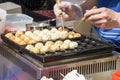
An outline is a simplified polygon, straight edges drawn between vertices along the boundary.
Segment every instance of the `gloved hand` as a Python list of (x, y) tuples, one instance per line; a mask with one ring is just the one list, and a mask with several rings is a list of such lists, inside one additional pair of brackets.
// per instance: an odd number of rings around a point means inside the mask
[(83, 17), (82, 7), (81, 9), (80, 5), (71, 3), (69, 2), (64, 2), (66, 1), (62, 2), (59, 4), (55, 4), (54, 7), (54, 12), (56, 16), (59, 16), (59, 9), (62, 9), (63, 13), (62, 11), (63, 20), (66, 21), (77, 20), (81, 19), (82, 15)]

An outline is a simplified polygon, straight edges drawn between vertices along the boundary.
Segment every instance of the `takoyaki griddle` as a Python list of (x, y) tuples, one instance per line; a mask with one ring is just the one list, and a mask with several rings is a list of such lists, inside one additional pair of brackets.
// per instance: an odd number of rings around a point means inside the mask
[(26, 45), (20, 45), (14, 42), (6, 37), (5, 34), (2, 34), (1, 37), (2, 39), (10, 48), (15, 49), (20, 53), (28, 55), (31, 57), (36, 59), (39, 60), (39, 61), (44, 63), (49, 62), (60, 60), (65, 59), (69, 59), (75, 57), (79, 57), (79, 56), (91, 54), (92, 56), (92, 54), (96, 54), (100, 55), (98, 54), (103, 54), (107, 52), (112, 52), (114, 48), (113, 47), (112, 45), (108, 44), (93, 38), (89, 37), (87, 37), (83, 35), (81, 37), (72, 39), (71, 40), (76, 42), (78, 43), (78, 47), (74, 49), (58, 50), (60, 51), (52, 52), (48, 52), (44, 54), (39, 53), (37, 54), (34, 53), (30, 51), (25, 48)]

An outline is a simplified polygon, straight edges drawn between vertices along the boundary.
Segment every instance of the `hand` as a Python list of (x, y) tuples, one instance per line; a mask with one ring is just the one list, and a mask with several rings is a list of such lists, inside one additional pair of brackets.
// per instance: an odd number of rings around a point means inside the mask
[(120, 19), (120, 13), (114, 11), (110, 9), (103, 7), (104, 8), (93, 9), (85, 11), (87, 12), (83, 15), (89, 18), (87, 20), (91, 22), (91, 23), (97, 27), (99, 27), (105, 29), (109, 29), (116, 28), (120, 26), (120, 22), (119, 17)]
[(62, 13), (63, 18), (65, 21), (76, 20), (80, 19), (82, 16), (83, 15), (81, 7), (79, 5), (70, 3), (71, 2), (61, 2), (61, 3), (57, 5), (56, 3), (54, 6), (54, 12), (56, 15), (57, 17), (59, 14), (59, 9), (62, 9), (63, 12)]

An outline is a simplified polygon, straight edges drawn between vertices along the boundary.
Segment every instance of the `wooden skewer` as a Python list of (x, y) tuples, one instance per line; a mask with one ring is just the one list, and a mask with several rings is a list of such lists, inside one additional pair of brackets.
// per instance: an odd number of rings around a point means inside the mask
[[(82, 16), (84, 17), (80, 20), (83, 22), (85, 22), (88, 17)], [(92, 9), (96, 9), (98, 7), (94, 6), (93, 7)]]
[[(58, 13), (60, 14), (58, 15), (62, 15), (62, 9), (59, 9)], [(60, 4), (61, 0), (56, 0), (56, 3), (59, 4)]]
[(62, 0), (56, 0), (56, 2), (58, 5), (61, 1)]
[[(64, 26), (63, 17), (63, 13), (62, 9), (59, 9), (58, 12), (61, 19), (62, 26), (63, 28), (63, 32), (64, 30)], [(60, 4), (61, 0), (56, 0), (56, 3), (59, 4)]]
[(60, 75), (64, 78), (65, 77), (61, 72)]

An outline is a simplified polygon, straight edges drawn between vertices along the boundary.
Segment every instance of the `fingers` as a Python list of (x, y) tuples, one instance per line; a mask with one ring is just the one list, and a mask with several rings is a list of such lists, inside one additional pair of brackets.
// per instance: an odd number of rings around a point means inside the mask
[(97, 18), (93, 20), (91, 20), (89, 21), (97, 27), (105, 29), (108, 29), (108, 24), (107, 26), (108, 20), (106, 19), (101, 18)]
[(58, 4), (55, 4), (54, 7), (54, 11), (56, 16), (60, 16), (58, 15), (62, 13), (62, 12), (67, 13), (69, 9), (68, 10), (69, 6), (70, 6), (72, 5), (68, 2), (62, 2)]
[[(54, 9), (55, 15), (58, 16), (59, 16), (59, 9), (63, 10), (62, 11), (62, 16), (65, 21), (76, 20), (80, 19), (81, 17), (82, 16), (83, 16), (82, 8), (78, 5), (68, 2), (64, 2), (66, 1), (62, 2), (59, 4), (55, 4)], [(60, 16), (61, 16), (61, 15), (60, 14)]]
[(106, 12), (107, 9), (105, 8), (99, 8), (95, 9), (87, 10), (85, 14), (84, 15), (84, 16), (89, 17), (89, 16), (99, 14), (103, 12)]
[(93, 22), (92, 23), (97, 27), (105, 29), (111, 29), (110, 25), (108, 25), (107, 20), (103, 19)]
[[(89, 21), (97, 27), (99, 27), (105, 29), (109, 29), (108, 24), (108, 22), (112, 21), (111, 20), (110, 16), (107, 14), (110, 14), (106, 11), (109, 11), (105, 8), (101, 8), (97, 9), (87, 10), (85, 14), (83, 15), (89, 18), (86, 19)], [(109, 22), (109, 24), (110, 24), (110, 23)]]
[(98, 20), (92, 23), (96, 24), (94, 25), (102, 24), (106, 24), (108, 21), (105, 19), (100, 19), (102, 20)]
[[(82, 16), (84, 17), (80, 20), (84, 22), (89, 16)], [(96, 9), (98, 7), (95, 6), (94, 5), (92, 9)], [(86, 11), (87, 11), (87, 10), (86, 9)]]
[(98, 24), (94, 26), (101, 28), (106, 29), (109, 29), (105, 27), (107, 26), (104, 24)]
[(109, 17), (106, 12), (105, 14), (103, 11), (103, 13), (92, 15), (88, 17), (89, 22), (90, 21), (93, 21), (101, 19), (108, 19), (109, 21)]

